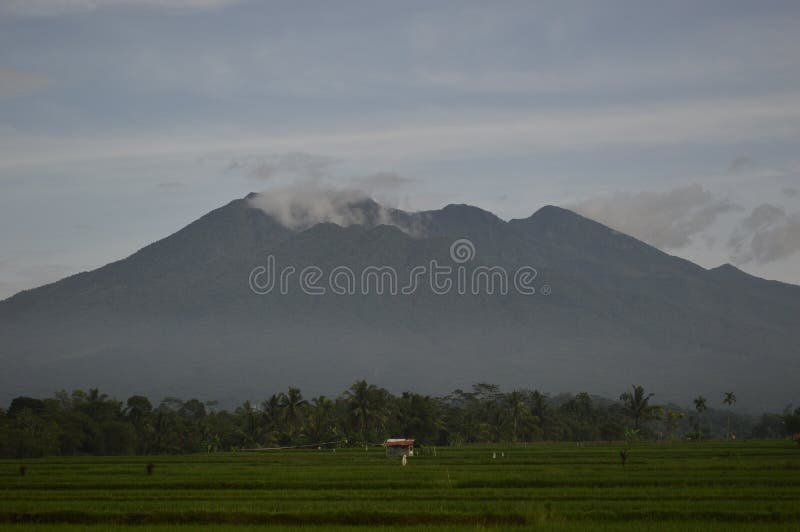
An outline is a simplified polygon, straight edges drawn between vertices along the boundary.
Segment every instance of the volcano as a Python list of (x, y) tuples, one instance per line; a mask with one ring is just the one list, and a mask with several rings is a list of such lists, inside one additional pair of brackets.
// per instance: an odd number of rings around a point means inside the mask
[[(347, 226), (324, 221), (294, 227), (258, 208), (258, 194), (233, 201), (122, 260), (10, 297), (0, 303), (0, 401), (19, 395), (49, 395), (58, 390), (97, 387), (120, 397), (135, 394), (215, 399), (225, 404), (262, 397), (292, 384), (309, 394), (336, 394), (360, 377), (395, 391), (409, 390), (439, 394), (484, 380), (509, 388), (536, 388), (546, 391), (583, 391), (615, 397), (632, 383), (641, 383), (661, 400), (687, 401), (698, 394), (714, 397), (733, 389), (746, 409), (780, 408), (800, 398), (800, 287), (753, 277), (729, 265), (707, 270), (563, 208), (544, 206), (528, 218), (505, 221), (475, 206), (449, 205), (439, 210), (412, 212), (386, 208), (366, 198), (348, 203)], [(362, 280), (363, 271), (379, 271), (368, 282), (378, 283), (382, 272), (397, 271), (397, 290), (339, 291), (311, 294), (300, 284), (300, 272), (320, 272), (315, 285), (325, 286), (334, 271), (353, 271), (353, 280)], [(254, 270), (267, 267), (269, 256), (279, 271), (293, 271), (285, 289), (258, 294), (251, 285)], [(417, 267), (431, 268), (432, 263), (451, 271), (452, 289), (445, 293), (432, 287), (429, 276), (419, 275), (417, 288), (403, 292)], [(477, 277), (484, 291), (458, 290), (459, 268), (472, 280), (476, 271), (509, 273), (507, 290), (489, 291), (493, 273)], [(521, 269), (529, 272), (531, 293), (520, 293), (511, 277)], [(455, 241), (469, 246), (466, 258), (453, 256)]]

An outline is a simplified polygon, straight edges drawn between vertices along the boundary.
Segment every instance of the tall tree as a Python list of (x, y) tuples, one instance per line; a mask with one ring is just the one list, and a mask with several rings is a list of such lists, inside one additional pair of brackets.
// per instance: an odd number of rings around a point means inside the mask
[(273, 394), (266, 400), (261, 403), (261, 410), (259, 418), (260, 424), (266, 437), (270, 443), (277, 443), (280, 439), (278, 434), (282, 429), (283, 424), (282, 405), (284, 401), (282, 392), (278, 394)]
[(309, 402), (303, 398), (301, 392), (298, 388), (290, 387), (282, 399), (282, 405), (284, 412), (284, 417), (286, 421), (288, 429), (290, 442), (296, 443), (297, 434), (301, 431), (305, 413), (305, 409)]
[(126, 407), (124, 413), (127, 420), (133, 425), (136, 435), (137, 443), (136, 441), (137, 452), (144, 454), (148, 452), (153, 434), (152, 417), (152, 405), (148, 398), (140, 395), (135, 395), (127, 398)]
[(259, 442), (259, 413), (252, 405), (249, 401), (245, 401), (235, 412), (240, 421), (241, 430), (244, 436), (244, 444), (248, 446), (260, 443)]
[(706, 398), (701, 395), (693, 400), (698, 416), (697, 431), (698, 429), (698, 439), (702, 439), (701, 422), (701, 417), (702, 413), (707, 409), (707, 403)]
[(409, 438), (414, 438), (421, 444), (433, 444), (437, 442), (439, 437), (439, 432), (442, 427), (439, 404), (436, 400), (430, 397), (410, 392), (405, 392), (394, 401), (395, 405), (393, 412), (393, 423), (392, 428), (393, 434)]
[(372, 384), (368, 384), (364, 379), (353, 384), (345, 393), (345, 397), (348, 405), (348, 409), (358, 425), (362, 443), (366, 446), (368, 443), (368, 438), (370, 431), (375, 425), (384, 420), (383, 401), (383, 395), (381, 389)]
[(650, 399), (655, 395), (652, 393), (646, 395), (643, 386), (639, 385), (632, 385), (631, 389), (620, 396), (620, 400), (622, 400), (624, 409), (627, 415), (633, 419), (634, 423), (634, 430), (639, 430), (641, 422), (653, 418), (658, 407), (649, 404)]
[(531, 413), (537, 420), (541, 427), (542, 436), (546, 439), (551, 438), (550, 430), (551, 422), (550, 412), (548, 400), (548, 396), (538, 390), (534, 390), (530, 396)]
[(331, 400), (324, 396), (320, 396), (312, 400), (309, 409), (306, 431), (312, 443), (319, 443), (329, 441), (336, 437), (336, 430), (334, 404)]
[(731, 437), (731, 409), (735, 404), (737, 400), (736, 396), (734, 392), (725, 392), (723, 402), (728, 406), (727, 419), (727, 438), (730, 439)]
[(512, 425), (512, 442), (517, 442), (518, 436), (518, 432), (520, 421), (527, 407), (524, 393), (518, 390), (514, 390), (506, 395), (506, 400), (508, 407), (508, 411), (511, 417)]

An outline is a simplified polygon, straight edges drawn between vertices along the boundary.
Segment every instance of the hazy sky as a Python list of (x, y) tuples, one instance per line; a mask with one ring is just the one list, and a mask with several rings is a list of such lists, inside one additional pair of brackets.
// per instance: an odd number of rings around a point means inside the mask
[(709, 268), (729, 261), (756, 275), (800, 284), (800, 2), (753, 1), (627, 2), (269, 2), (225, 0), (0, 0), (0, 297), (120, 258), (174, 231), (208, 211), (246, 193), (308, 182), (363, 189), (384, 202), (407, 209), (436, 208), (448, 203), (472, 203), (508, 218), (527, 216), (546, 203), (567, 206)]

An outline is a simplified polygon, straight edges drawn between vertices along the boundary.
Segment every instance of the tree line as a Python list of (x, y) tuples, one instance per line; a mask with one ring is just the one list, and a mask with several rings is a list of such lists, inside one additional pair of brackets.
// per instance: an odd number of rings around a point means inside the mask
[(217, 408), (215, 403), (169, 397), (155, 405), (145, 396), (135, 395), (121, 402), (95, 390), (57, 393), (51, 398), (16, 397), (0, 415), (0, 457), (35, 457), (53, 455), (173, 454), (281, 447), (335, 447), (379, 445), (386, 437), (415, 438), (420, 445), (454, 446), (473, 443), (523, 443), (539, 441), (613, 441), (634, 438), (666, 440), (745, 437), (778, 438), (800, 431), (800, 408), (780, 414), (763, 414), (759, 419), (734, 413), (735, 393), (727, 392), (723, 399), (726, 410), (709, 409), (705, 397), (696, 397), (691, 408), (653, 404), (653, 396), (635, 384), (615, 401), (582, 393), (551, 396), (536, 390), (501, 391), (497, 385), (483, 383), (439, 397), (407, 392), (397, 395), (361, 379), (336, 398), (322, 396), (306, 399), (297, 387), (272, 395), (258, 404), (247, 401), (231, 411)]

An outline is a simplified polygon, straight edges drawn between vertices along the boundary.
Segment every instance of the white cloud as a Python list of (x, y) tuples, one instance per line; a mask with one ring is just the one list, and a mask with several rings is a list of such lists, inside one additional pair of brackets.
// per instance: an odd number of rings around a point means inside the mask
[(685, 247), (692, 243), (693, 238), (712, 225), (719, 215), (741, 208), (725, 200), (718, 197), (696, 184), (661, 192), (645, 191), (636, 194), (620, 193), (606, 197), (593, 198), (569, 207), (579, 213), (662, 249), (677, 249)]
[(287, 152), (324, 153), (337, 158), (378, 162), (383, 167), (398, 161), (424, 161), (483, 156), (499, 156), (553, 152), (567, 152), (614, 146), (642, 147), (687, 144), (715, 144), (776, 140), (795, 141), (800, 139), (800, 94), (749, 99), (716, 99), (664, 104), (617, 106), (588, 111), (548, 110), (521, 113), (453, 113), (432, 124), (425, 116), (407, 117), (404, 121), (329, 129), (323, 133), (316, 129), (294, 133), (244, 131), (218, 124), (213, 129), (220, 132), (214, 135), (198, 134), (196, 128), (184, 134), (143, 133), (133, 137), (105, 135), (101, 138), (26, 136), (9, 132), (0, 139), (0, 166), (97, 159), (219, 152), (251, 153), (265, 150)]
[(732, 259), (737, 264), (745, 264), (751, 262), (763, 264), (786, 258), (800, 251), (800, 213), (788, 215), (782, 208), (769, 204), (761, 204), (752, 210), (751, 214), (747, 218), (743, 219), (728, 244), (732, 252)]
[(410, 209), (412, 202), (409, 196), (412, 186), (420, 182), (416, 179), (401, 175), (395, 172), (384, 171), (356, 177), (349, 179), (349, 186), (357, 190), (363, 191), (382, 205), (387, 206), (396, 207), (402, 205)]
[(328, 222), (343, 226), (364, 223), (364, 212), (352, 206), (368, 199), (366, 193), (348, 189), (334, 189), (312, 182), (307, 182), (289, 186), (272, 189), (262, 192), (248, 201), (252, 207), (259, 208), (276, 219), (285, 226), (296, 229), (303, 229), (318, 223)]

